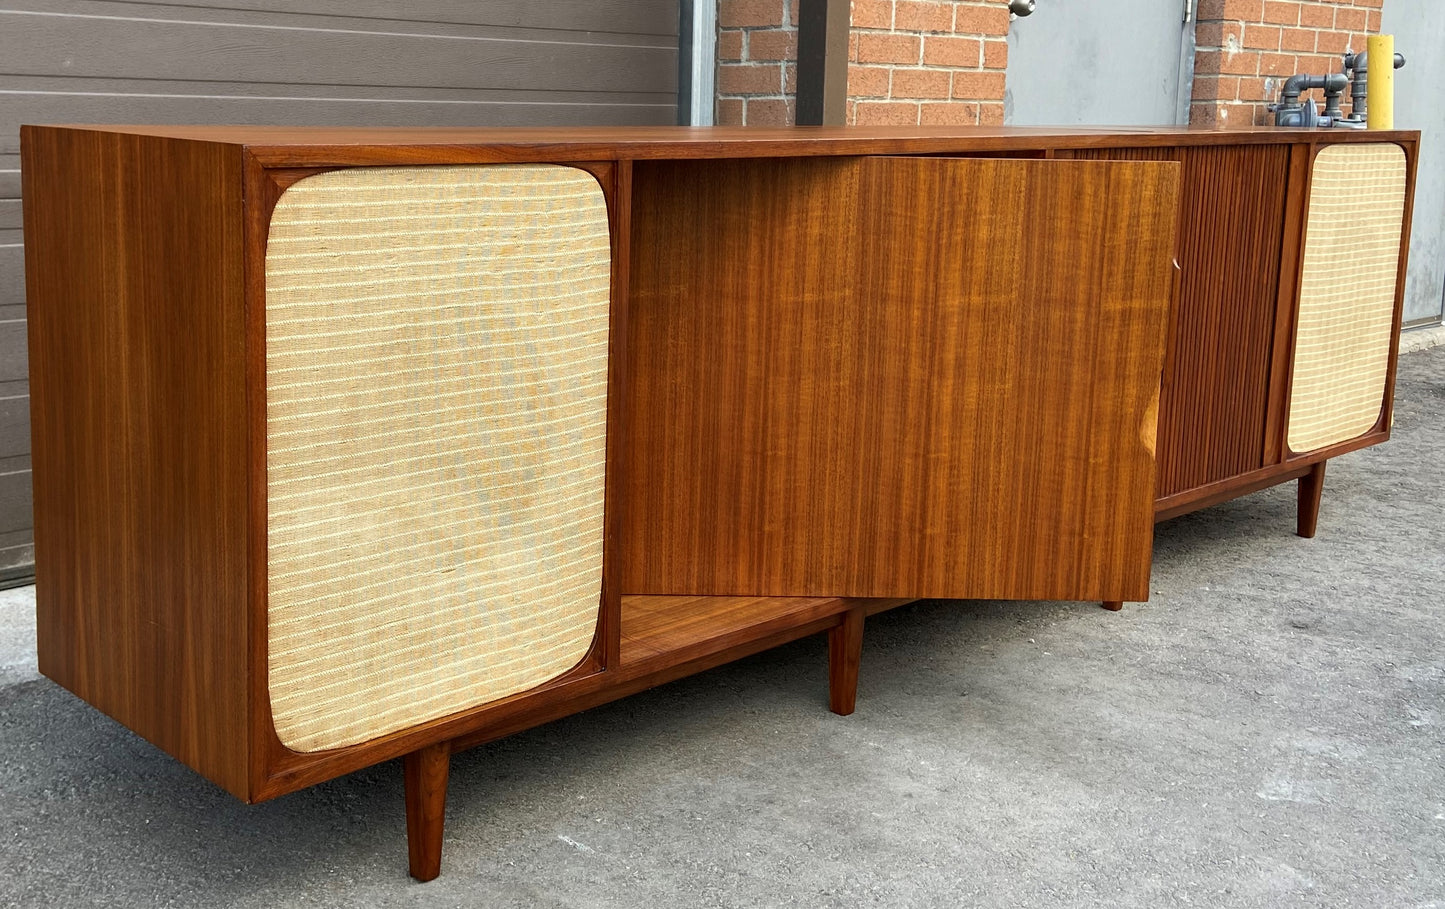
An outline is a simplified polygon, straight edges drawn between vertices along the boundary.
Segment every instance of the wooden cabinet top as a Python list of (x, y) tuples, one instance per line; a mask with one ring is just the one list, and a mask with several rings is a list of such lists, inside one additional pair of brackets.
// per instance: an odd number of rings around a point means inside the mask
[(718, 127), (380, 128), (247, 126), (70, 125), (53, 127), (26, 126), (22, 130), (58, 128), (105, 131), (243, 146), (264, 166), (341, 166), (406, 161), (410, 162), (665, 159), (1017, 152), (1077, 148), (1409, 141), (1418, 141), (1419, 132), (1259, 127), (1213, 130), (1178, 127), (1108, 127), (1086, 128), (1032, 127), (803, 127), (781, 128)]

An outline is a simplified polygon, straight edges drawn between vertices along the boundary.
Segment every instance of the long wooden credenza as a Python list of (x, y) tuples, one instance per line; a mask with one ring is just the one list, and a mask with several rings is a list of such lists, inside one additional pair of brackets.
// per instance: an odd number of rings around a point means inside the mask
[(245, 801), (260, 801), (402, 755), (412, 874), (438, 874), (449, 754), (806, 635), (828, 632), (831, 709), (851, 713), (865, 617), (917, 598), (1147, 600), (1153, 522), (1287, 480), (1300, 479), (1299, 533), (1312, 535), (1328, 458), (1387, 439), (1418, 133), (1298, 130), (788, 129), (356, 130), (249, 127), (27, 127), (22, 136), (41, 672)]

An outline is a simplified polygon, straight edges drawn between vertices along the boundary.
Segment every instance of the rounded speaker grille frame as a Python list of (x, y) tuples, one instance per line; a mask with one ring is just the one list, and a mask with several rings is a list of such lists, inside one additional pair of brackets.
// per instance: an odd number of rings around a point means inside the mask
[(285, 747), (304, 752), (353, 745), (535, 687), (572, 669), (589, 653), (595, 635), (601, 593), (611, 246), (604, 194), (592, 174), (556, 164), (349, 168), (309, 176), (286, 189), (272, 214), (266, 258), (267, 568), (268, 681), (274, 727)]

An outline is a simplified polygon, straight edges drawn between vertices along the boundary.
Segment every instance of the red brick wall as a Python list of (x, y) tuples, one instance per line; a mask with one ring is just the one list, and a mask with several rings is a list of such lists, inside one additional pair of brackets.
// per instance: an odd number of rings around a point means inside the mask
[[(1002, 122), (1009, 20), (1006, 0), (851, 0), (847, 122), (861, 124), (994, 124)], [(1297, 72), (1317, 74), (1340, 71), (1340, 56), (1346, 49), (1363, 50), (1366, 35), (1379, 33), (1382, 0), (1198, 0), (1195, 71), (1190, 118), (1197, 127), (1268, 123), (1267, 105), (1277, 100), (1284, 79)], [(717, 123), (783, 126), (794, 122), (798, 0), (719, 0)]]
[[(853, 0), (850, 29), (847, 122), (862, 124), (990, 124), (1002, 122), (1009, 19), (1006, 0)], [(716, 121), (721, 124), (782, 125), (794, 123), (798, 0), (719, 0), (719, 17)]]
[(1009, 17), (1006, 0), (967, 0), (963, 2), (928, 2), (924, 0), (853, 0), (850, 37), (847, 122), (859, 124), (1002, 124)]
[(1340, 71), (1343, 52), (1365, 50), (1365, 36), (1379, 33), (1382, 0), (1199, 0), (1194, 78), (1190, 119), (1193, 126), (1238, 126), (1270, 122), (1267, 104), (1275, 102), (1285, 79), (1297, 73), (1323, 74)]
[(797, 0), (718, 0), (717, 91), (716, 121), (719, 125), (789, 126), (794, 122), (797, 34)]

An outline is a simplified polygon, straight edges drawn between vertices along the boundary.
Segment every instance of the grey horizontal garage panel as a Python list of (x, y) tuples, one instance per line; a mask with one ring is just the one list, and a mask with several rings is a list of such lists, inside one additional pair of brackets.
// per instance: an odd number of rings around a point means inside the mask
[[(0, 589), (32, 583), (34, 571), (33, 531), (29, 525), (10, 531), (0, 532)], [(0, 515), (18, 515), (33, 514), (33, 502), (31, 496), (31, 475), (29, 470), (19, 474), (0, 476)]]
[[(0, 535), (0, 588), (22, 586), (33, 582), (34, 550), (29, 527), (9, 534)], [(16, 503), (15, 508), (23, 507), (23, 503)], [(29, 489), (28, 474), (25, 488)]]
[(388, 126), (632, 125), (673, 123), (676, 117), (678, 0), (176, 0), (168, 3), (133, 0), (0, 0), (0, 580), (25, 574), (31, 561), (24, 303), (18, 132), (23, 123), (229, 123)]
[(29, 469), (0, 474), (0, 584), (34, 573), (33, 564), (31, 475)]
[(0, 75), (0, 97), (16, 94), (57, 94), (86, 93), (102, 96), (131, 95), (270, 98), (306, 97), (355, 103), (378, 101), (386, 103), (423, 102), (442, 104), (499, 103), (518, 105), (557, 103), (578, 106), (595, 104), (661, 106), (676, 104), (676, 93), (668, 85), (656, 86), (650, 90), (597, 92), (580, 84), (568, 89), (547, 90), (495, 88), (462, 88), (431, 86), (350, 85), (167, 79), (155, 78)]
[[(9, 472), (13, 472), (17, 466), (28, 470), (28, 457), (31, 449), (28, 443), (29, 427), (29, 400), (27, 395), (0, 395), (0, 461), (9, 462)], [(11, 383), (2, 383), (0, 388), (12, 388)]]
[(650, 101), (602, 99), (589, 102), (556, 100), (554, 95), (527, 100), (457, 99), (386, 97), (400, 92), (377, 89), (364, 96), (360, 89), (317, 97), (317, 90), (306, 86), (269, 86), (270, 94), (259, 94), (254, 87), (243, 94), (217, 94), (217, 86), (177, 86), (188, 91), (155, 92), (155, 83), (134, 85), (134, 89), (151, 89), (146, 95), (120, 91), (92, 92), (21, 89), (0, 90), (0, 154), (18, 154), (19, 126), (28, 123), (262, 123), (371, 126), (664, 125), (675, 121), (675, 101), (672, 95), (651, 96)]
[(492, 89), (624, 91), (676, 91), (676, 44), (617, 34), (599, 43), (597, 36), (552, 34), (547, 40), (491, 36), (477, 27), (451, 26), (432, 34), (356, 28), (367, 23), (346, 19), (347, 26), (321, 27), (309, 16), (306, 25), (209, 22), (175, 18), (127, 18), (0, 9), (0, 31), (24, 34), (25, 38), (4, 49), (3, 70), (10, 74), (208, 81), (223, 73), (231, 81), (320, 85), (374, 85)]
[[(28, 362), (26, 340), (26, 322), (22, 319), (13, 319), (0, 322), (0, 382), (7, 383), (24, 381), (28, 379)], [(10, 447), (8, 442), (0, 441), (0, 457), (4, 456), (3, 449)], [(28, 441), (19, 451), (29, 452)]]
[(298, 15), (297, 6), (303, 6), (308, 15), (406, 21), (411, 23), (454, 24), (541, 29), (576, 30), (605, 33), (632, 33), (676, 37), (678, 23), (677, 0), (426, 0), (308, 0), (302, 5), (295, 0), (195, 0), (164, 4), (144, 3), (133, 0), (114, 0), (110, 3), (90, 2), (13, 4), (34, 9), (68, 9), (75, 10), (114, 7), (190, 9), (199, 12), (244, 10)]
[(23, 272), (23, 250), (20, 246), (21, 236), (19, 231), (3, 233), (13, 236), (13, 240), (0, 243), (12, 243), (16, 245), (0, 245), (0, 312), (12, 311), (11, 308), (18, 307), (23, 311), (24, 301)]

